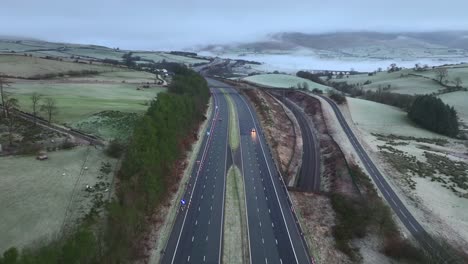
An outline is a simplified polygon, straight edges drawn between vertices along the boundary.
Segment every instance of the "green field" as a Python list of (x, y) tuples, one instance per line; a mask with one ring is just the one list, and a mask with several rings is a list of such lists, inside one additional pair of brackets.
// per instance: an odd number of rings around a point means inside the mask
[(120, 83), (112, 84), (90, 83), (85, 84), (73, 83), (33, 82), (23, 82), (14, 84), (6, 90), (19, 100), (20, 108), (25, 111), (31, 112), (31, 102), (30, 97), (32, 93), (36, 92), (45, 96), (54, 98), (57, 101), (58, 113), (55, 118), (55, 122), (71, 124), (87, 118), (93, 114), (107, 110), (111, 110), (140, 113), (144, 112), (148, 106), (148, 102), (155, 98), (158, 93), (167, 90), (164, 88), (150, 88), (142, 90), (136, 90), (137, 85)]
[(296, 76), (284, 74), (264, 74), (260, 75), (255, 75), (243, 78), (243, 80), (254, 83), (267, 86), (278, 88), (286, 88), (295, 87), (299, 82), (302, 86), (302, 83), (306, 82), (309, 86), (309, 90), (314, 90), (312, 89), (317, 88), (326, 92), (331, 89), (330, 87), (316, 83), (306, 79), (301, 78)]
[(111, 67), (101, 65), (85, 64), (70, 62), (51, 60), (34, 57), (28, 57), (20, 55), (0, 55), (0, 73), (5, 75), (25, 78), (40, 75), (52, 73), (65, 73), (69, 71), (81, 71), (86, 70), (104, 72), (111, 71)]

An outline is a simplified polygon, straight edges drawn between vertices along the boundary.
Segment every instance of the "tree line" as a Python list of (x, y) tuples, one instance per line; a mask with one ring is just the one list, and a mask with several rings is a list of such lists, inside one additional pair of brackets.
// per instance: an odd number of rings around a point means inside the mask
[(168, 187), (180, 179), (179, 175), (174, 175), (176, 161), (181, 158), (184, 152), (188, 149), (199, 124), (204, 119), (204, 115), (210, 94), (206, 81), (200, 75), (181, 66), (175, 70), (176, 75), (167, 92), (159, 94), (157, 100), (153, 101), (146, 114), (136, 126), (118, 177), (120, 181), (120, 189), (118, 193), (118, 199), (110, 204), (107, 238), (109, 252), (108, 257), (113, 263), (138, 257), (139, 249), (134, 241), (139, 241), (147, 230), (146, 218), (165, 198), (168, 193)]
[(143, 249), (138, 241), (142, 241), (150, 229), (149, 218), (154, 211), (167, 197), (169, 186), (180, 180), (180, 176), (176, 174), (176, 163), (190, 147), (200, 123), (206, 118), (204, 115), (210, 95), (209, 89), (203, 77), (185, 67), (181, 66), (175, 70), (176, 75), (168, 89), (168, 93), (160, 93), (156, 99), (151, 104), (145, 115), (136, 124), (129, 144), (122, 160), (122, 165), (118, 175), (118, 187), (116, 191), (117, 197), (107, 205), (107, 220), (103, 225), (97, 213), (89, 214), (74, 234), (63, 239), (31, 251), (26, 250), (20, 253), (14, 248), (6, 252), (0, 260), (1, 264), (10, 263), (129, 263), (140, 257)]
[(416, 97), (408, 113), (409, 118), (426, 129), (445, 135), (452, 137), (458, 136), (459, 131), (459, 124), (456, 110), (447, 104), (444, 104), (440, 98), (428, 95)]

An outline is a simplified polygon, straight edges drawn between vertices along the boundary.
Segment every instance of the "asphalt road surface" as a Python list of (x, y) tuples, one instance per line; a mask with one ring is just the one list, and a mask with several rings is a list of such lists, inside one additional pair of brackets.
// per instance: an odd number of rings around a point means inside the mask
[[(166, 263), (221, 263), (222, 252), (225, 184), (226, 170), (232, 164), (228, 154), (228, 108), (226, 100), (219, 88), (223, 88), (233, 100), (237, 107), (241, 137), (240, 144), (242, 159), (242, 168), (246, 193), (248, 235), (249, 239), (250, 263), (314, 263), (308, 254), (304, 238), (297, 223), (297, 219), (292, 210), (291, 203), (284, 183), (276, 170), (254, 111), (244, 98), (231, 87), (221, 82), (207, 78), (210, 87), (215, 101), (214, 116), (210, 122), (210, 134), (204, 137), (198, 159), (201, 163), (195, 167), (191, 175), (184, 198), (187, 204), (184, 209), (179, 211), (161, 262)], [(252, 133), (251, 129), (255, 127), (256, 133)]]
[(303, 142), (303, 150), (302, 163), (297, 186), (301, 191), (310, 192), (320, 192), (320, 179), (321, 175), (320, 170), (320, 152), (318, 140), (310, 124), (311, 120), (309, 120), (307, 114), (296, 104), (287, 98), (279, 95), (276, 97), (279, 99), (292, 111), (298, 122), (301, 130)]
[(208, 130), (203, 139), (197, 159), (197, 163), (194, 167), (184, 195), (185, 205), (180, 208), (166, 247), (161, 263), (221, 263), (222, 249), (224, 211), (225, 179), (227, 163), (227, 142), (228, 122), (223, 120), (228, 120), (228, 106), (222, 93), (218, 88), (211, 89), (215, 105)]
[(236, 105), (238, 113), (240, 133), (240, 147), (242, 159), (242, 169), (245, 187), (245, 195), (247, 207), (247, 218), (250, 258), (250, 263), (308, 263), (312, 262), (307, 250), (306, 244), (297, 224), (285, 185), (275, 167), (274, 162), (266, 144), (262, 131), (253, 109), (243, 96), (230, 86), (208, 78), (210, 85), (223, 88), (233, 100)]
[(344, 131), (358, 154), (366, 169), (389, 204), (400, 220), (423, 247), (441, 263), (454, 263), (456, 262), (452, 256), (448, 253), (433, 239), (429, 235), (409, 211), (398, 197), (386, 180), (382, 175), (361, 145), (345, 120), (340, 110), (337, 106), (334, 101), (324, 96), (320, 96), (331, 105)]

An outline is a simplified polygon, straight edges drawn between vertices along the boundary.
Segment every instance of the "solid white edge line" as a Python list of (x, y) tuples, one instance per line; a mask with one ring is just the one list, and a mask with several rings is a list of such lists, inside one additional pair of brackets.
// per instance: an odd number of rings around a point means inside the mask
[[(291, 245), (295, 257), (296, 263), (299, 263), (298, 260), (294, 245), (292, 241), (288, 226), (286, 221), (282, 207), (277, 192), (276, 187), (274, 183), (272, 174), (271, 173), (270, 167), (266, 158), (265, 152), (263, 146), (261, 138), (262, 133), (258, 133), (258, 136), (264, 159), (267, 166), (270, 177), (271, 180), (274, 188), (275, 193), (280, 209), (286, 229)], [(255, 121), (255, 119), (249, 106), (245, 100), (242, 95), (238, 94), (248, 109), (255, 127), (256, 131), (259, 131), (257, 125)], [(301, 243), (302, 245), (302, 240)]]
[[(186, 218), (189, 210), (188, 206), (185, 211), (185, 213), (181, 229), (180, 230), (178, 238), (174, 252), (171, 262), (171, 264), (173, 264), (178, 250), (179, 242), (180, 244), (180, 239), (184, 229), (185, 225)], [(201, 164), (203, 163), (203, 158), (204, 160), (205, 153), (209, 145), (209, 142), (212, 136), (212, 134), (210, 131), (210, 135), (206, 142), (205, 141), (205, 146), (200, 163)], [(193, 195), (198, 179), (199, 173), (201, 166), (201, 165), (200, 165), (196, 174), (195, 182), (193, 187), (192, 190), (189, 201), (191, 202)], [(212, 119), (210, 130), (211, 132), (212, 130), (216, 119), (219, 112), (219, 110), (215, 108), (214, 113)], [(213, 95), (215, 107), (217, 105), (216, 102), (216, 97), (213, 92)], [(205, 133), (202, 134), (205, 135)], [(189, 181), (190, 183), (190, 178)]]

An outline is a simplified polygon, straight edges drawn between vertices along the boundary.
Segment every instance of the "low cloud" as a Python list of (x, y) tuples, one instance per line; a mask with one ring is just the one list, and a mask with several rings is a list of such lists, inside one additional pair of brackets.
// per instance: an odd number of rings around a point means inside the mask
[(414, 31), (459, 30), (468, 28), (468, 17), (465, 12), (468, 8), (468, 2), (464, 0), (450, 0), (434, 3), (418, 0), (371, 1), (367, 0), (355, 1), (345, 1), (339, 0), (326, 3), (322, 1), (304, 0), (279, 1), (273, 0), (241, 0), (233, 1), (203, 0), (193, 1), (179, 0), (165, 1), (143, 0), (136, 1), (84, 0), (77, 2), (49, 0), (36, 1), (16, 0), (7, 0), (2, 2), (2, 15), (0, 19), (0, 35), (9, 35), (31, 37), (54, 41), (101, 44), (106, 46), (137, 49), (179, 49), (204, 44), (242, 42), (263, 38), (269, 33), (283, 31), (298, 31), (310, 33), (317, 32), (365, 30), (380, 31)]

